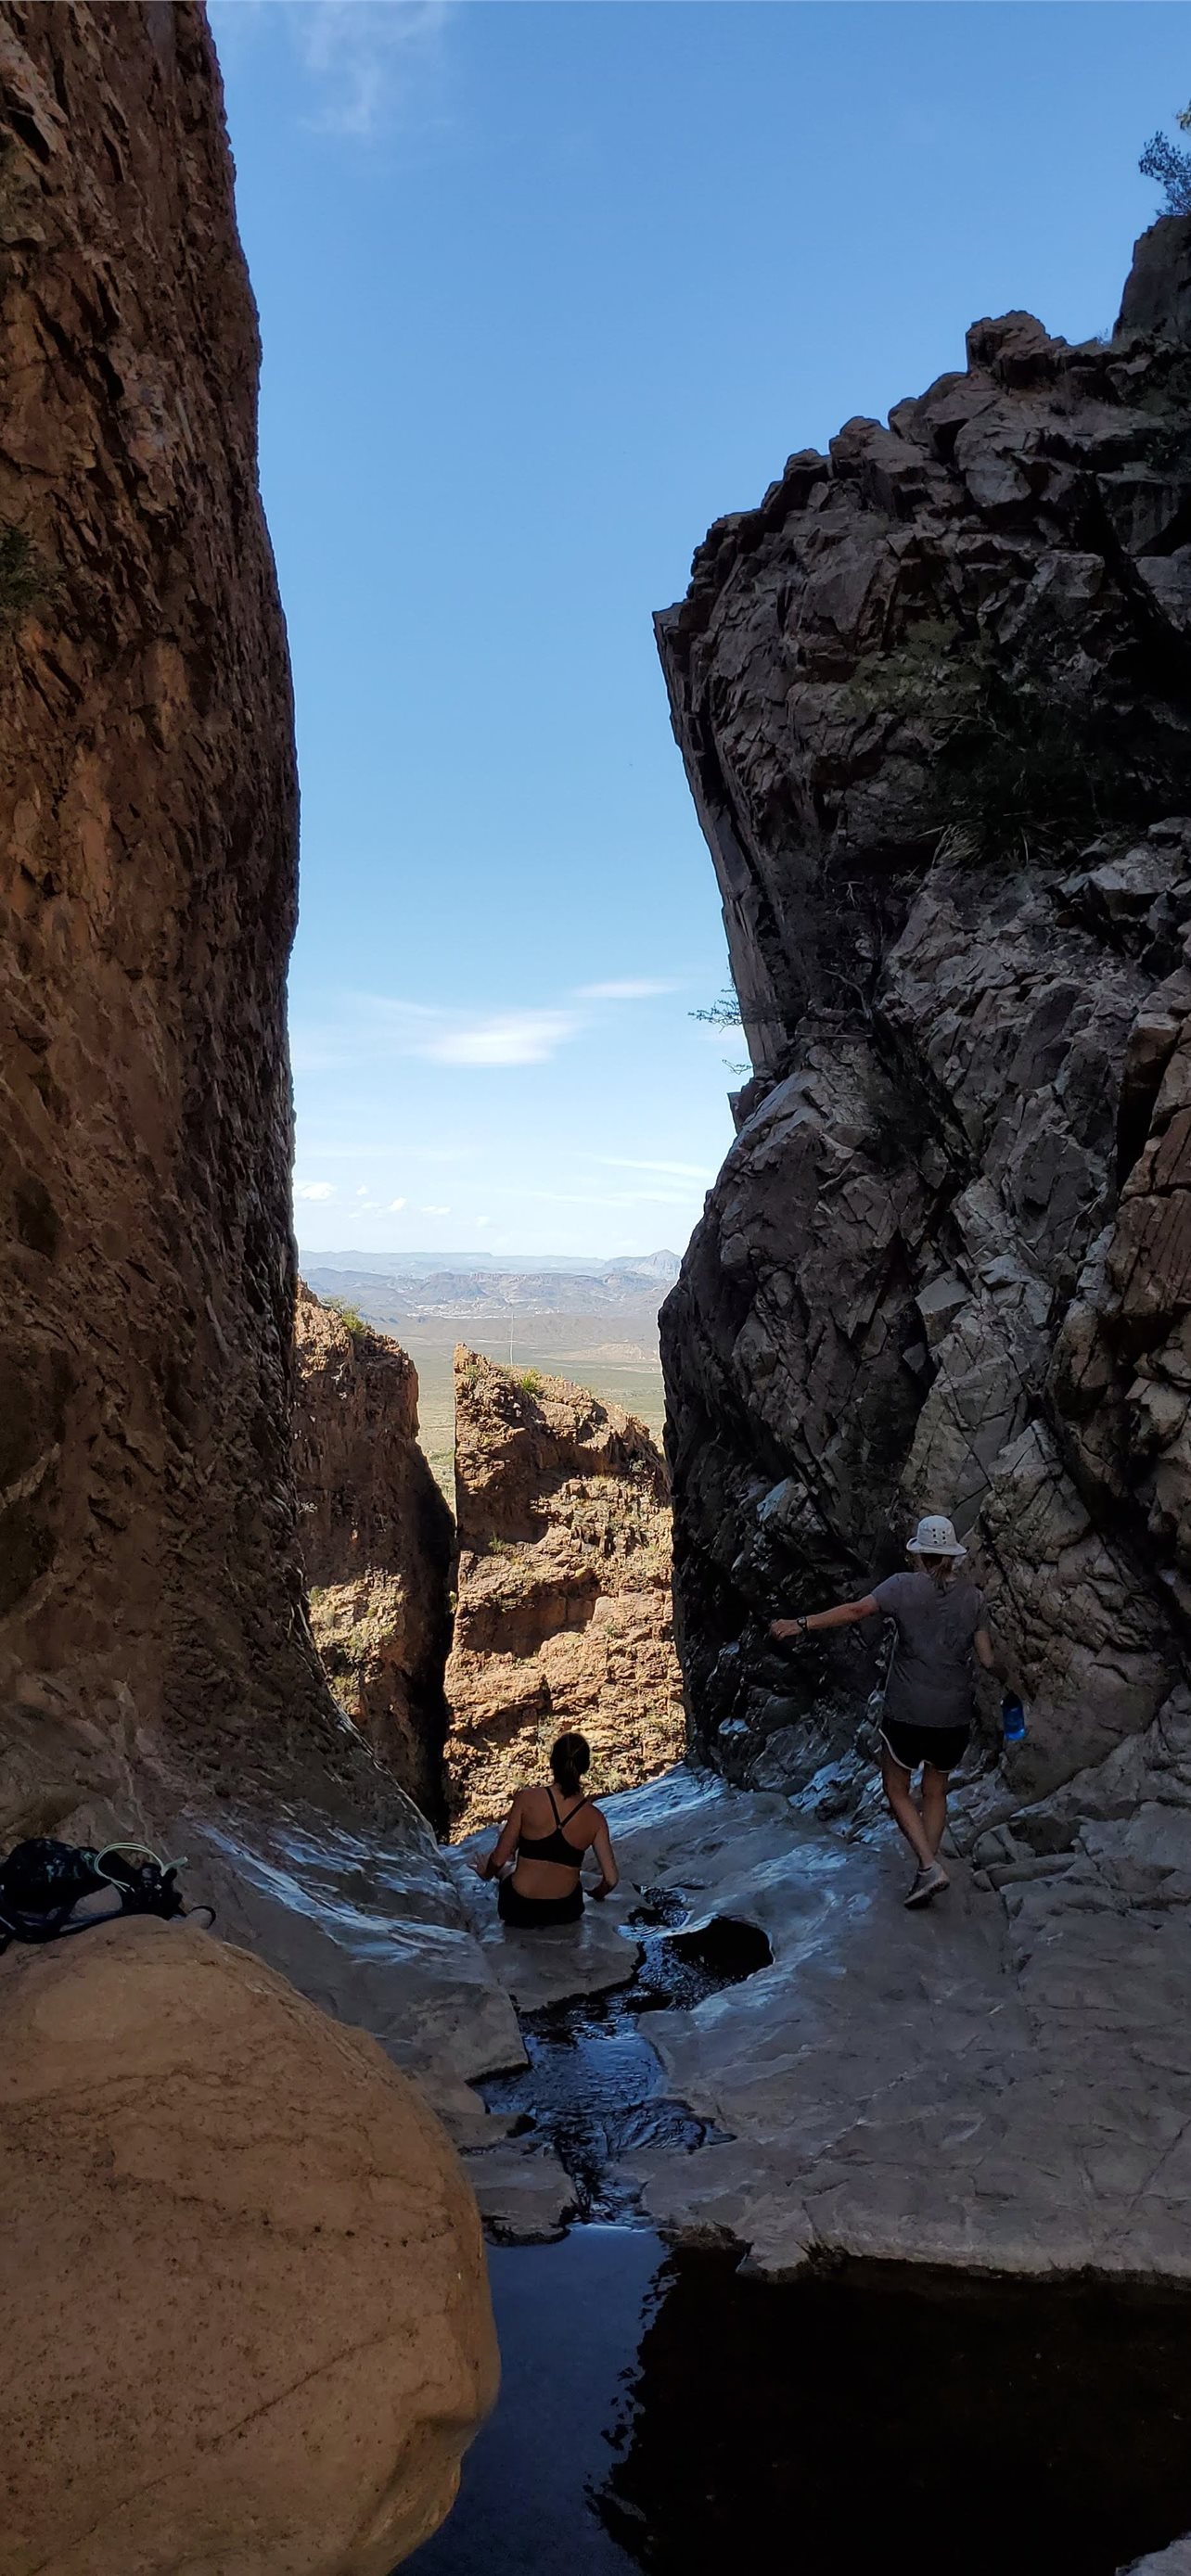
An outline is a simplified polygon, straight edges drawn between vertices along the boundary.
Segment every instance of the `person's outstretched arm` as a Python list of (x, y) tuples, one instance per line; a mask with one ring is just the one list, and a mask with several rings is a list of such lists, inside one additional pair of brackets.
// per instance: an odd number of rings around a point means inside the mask
[(615, 1889), (619, 1880), (619, 1870), (614, 1856), (609, 1828), (601, 1814), (597, 1822), (597, 1829), (590, 1848), (600, 1868), (601, 1882), (590, 1891), (595, 1898), (603, 1899)]
[(776, 1639), (784, 1640), (815, 1632), (858, 1624), (867, 1618), (880, 1615), (880, 1605), (871, 1593), (858, 1600), (834, 1605), (822, 1611), (786, 1620), (778, 1619), (771, 1620), (769, 1634)]
[(493, 1851), (484, 1860), (473, 1855), (470, 1865), (483, 1881), (499, 1876), (514, 1856), (520, 1835), (522, 1802), (522, 1793), (518, 1792), (513, 1799), (508, 1816)]

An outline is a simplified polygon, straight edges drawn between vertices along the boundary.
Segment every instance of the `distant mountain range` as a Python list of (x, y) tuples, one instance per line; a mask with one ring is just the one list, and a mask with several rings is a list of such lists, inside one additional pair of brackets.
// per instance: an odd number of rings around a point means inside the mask
[(677, 1279), (681, 1258), (666, 1249), (644, 1256), (617, 1257), (610, 1260), (543, 1254), (523, 1256), (482, 1252), (441, 1254), (408, 1253), (383, 1255), (355, 1250), (311, 1251), (300, 1253), (301, 1275), (317, 1290), (316, 1271), (373, 1276), (396, 1282), (427, 1277), (478, 1273), (508, 1275), (566, 1273), (604, 1280), (630, 1274), (640, 1283), (657, 1281), (667, 1288)]
[(383, 1267), (360, 1254), (322, 1255), (302, 1262), (302, 1275), (318, 1297), (355, 1303), (370, 1319), (396, 1323), (440, 1317), (480, 1325), (488, 1321), (498, 1325), (511, 1315), (613, 1315), (652, 1325), (660, 1301), (678, 1274), (679, 1260), (668, 1252), (597, 1268), (557, 1258), (524, 1263), (509, 1260), (499, 1267), (455, 1256), (449, 1265), (404, 1257)]

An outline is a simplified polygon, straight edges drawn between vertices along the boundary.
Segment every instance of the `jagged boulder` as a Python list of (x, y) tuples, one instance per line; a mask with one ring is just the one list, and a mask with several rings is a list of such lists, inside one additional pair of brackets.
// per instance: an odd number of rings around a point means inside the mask
[(442, 1764), (446, 1722), (444, 1674), (451, 1636), (450, 1589), (455, 1536), (452, 1517), (418, 1443), (418, 1380), (413, 1364), (396, 1342), (353, 1317), (348, 1321), (299, 1282), (295, 1322), (297, 1373), (294, 1407), (294, 1447), (302, 1559), (309, 1589), (312, 1632), (336, 1696), (404, 1787), (435, 1825), (444, 1823)]
[(264, 1967), (196, 1930), (141, 1920), (7, 1957), (0, 1966), (0, 2156), (7, 2230), (0, 2319), (7, 2359), (0, 2396), (0, 2576), (348, 2576), (385, 2576), (435, 2528), (453, 2501), (461, 2453), (495, 2393), (496, 2357), (478, 2215), (458, 2161), (432, 2113), (371, 2040), (327, 2020)]
[(684, 1737), (681, 1685), (673, 1643), (669, 1493), (664, 1462), (644, 1426), (619, 1408), (560, 1378), (512, 1373), (462, 1348), (456, 1354), (456, 1487), (459, 1545), (455, 1642), (448, 1670), (448, 1800), (459, 1830), (469, 1830), (502, 1815), (514, 1786), (542, 1771), (550, 1739), (568, 1727), (581, 1728), (593, 1746), (592, 1789), (626, 1787), (655, 1775), (682, 1754)]
[(920, 1508), (950, 1509), (976, 1549), (994, 1620), (1034, 1707), (1029, 1747), (1015, 1759), (1018, 1792), (1037, 1796), (1152, 1723), (1184, 1668), (1191, 1597), (1191, 1370), (1186, 1067), (1191, 919), (1191, 453), (1184, 309), (1191, 222), (1147, 235), (1113, 340), (1070, 347), (1023, 313), (973, 326), (966, 366), (877, 422), (851, 421), (825, 455), (795, 455), (758, 510), (719, 523), (697, 555), (688, 599), (657, 621), (677, 733), (717, 869), (755, 1074), (738, 1102), (739, 1131), (662, 1321), (674, 1484), (679, 1631), (698, 1741), (747, 1779), (770, 1734), (813, 1712), (817, 1759), (837, 1750), (865, 1675), (854, 1646), (783, 1661), (764, 1639), (769, 1609), (859, 1587), (894, 1562)]

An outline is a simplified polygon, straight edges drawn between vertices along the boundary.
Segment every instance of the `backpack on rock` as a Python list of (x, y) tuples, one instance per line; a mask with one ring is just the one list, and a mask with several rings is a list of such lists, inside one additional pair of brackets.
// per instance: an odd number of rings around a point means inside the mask
[[(119, 1897), (118, 1914), (150, 1913), (167, 1920), (188, 1914), (176, 1882), (181, 1862), (165, 1863), (140, 1842), (114, 1843), (100, 1849), (73, 1846), (48, 1838), (33, 1838), (17, 1844), (0, 1865), (0, 1954), (13, 1940), (40, 1944), (62, 1935), (80, 1933), (100, 1922), (114, 1920), (114, 1912), (71, 1919), (82, 1898), (108, 1889)], [(215, 1918), (212, 1907), (194, 1909)]]

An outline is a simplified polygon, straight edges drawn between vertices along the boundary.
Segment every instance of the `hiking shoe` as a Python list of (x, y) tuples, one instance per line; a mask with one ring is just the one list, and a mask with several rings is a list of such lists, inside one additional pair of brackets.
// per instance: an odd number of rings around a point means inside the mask
[(919, 1868), (904, 1902), (907, 1907), (914, 1907), (928, 1903), (938, 1894), (949, 1887), (950, 1882), (946, 1873), (937, 1861), (928, 1868)]

